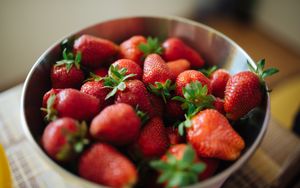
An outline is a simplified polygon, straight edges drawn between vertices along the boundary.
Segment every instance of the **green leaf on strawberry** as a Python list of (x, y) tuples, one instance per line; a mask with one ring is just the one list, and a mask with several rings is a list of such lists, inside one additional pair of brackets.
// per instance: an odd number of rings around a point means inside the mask
[(158, 39), (159, 38), (155, 38), (149, 37), (147, 39), (147, 43), (141, 43), (138, 47), (143, 53), (144, 54), (144, 58), (148, 55), (154, 53), (158, 54), (162, 54), (163, 50), (162, 46), (161, 48), (161, 44)]
[(41, 108), (42, 111), (46, 112), (46, 116), (44, 117), (45, 121), (49, 122), (52, 121), (56, 120), (57, 118), (57, 111), (54, 107), (54, 103), (55, 103), (56, 96), (55, 94), (51, 94), (47, 101), (47, 107), (45, 108)]
[(136, 113), (141, 120), (143, 126), (149, 119), (150, 119), (148, 115), (146, 115), (148, 114), (140, 110), (138, 104), (135, 109)]
[(280, 71), (276, 68), (271, 67), (271, 68), (264, 70), (265, 64), (265, 59), (261, 59), (261, 60), (257, 62), (256, 67), (254, 67), (248, 60), (247, 62), (249, 70), (254, 73), (259, 77), (260, 82), (262, 86), (265, 86), (265, 82), (264, 80), (265, 78), (274, 74)]
[(158, 179), (158, 183), (166, 183), (166, 187), (180, 187), (190, 185), (196, 183), (198, 180), (198, 175), (205, 170), (206, 167), (204, 163), (199, 162), (195, 162), (196, 158), (196, 153), (192, 147), (192, 146), (188, 145), (185, 150), (182, 158), (180, 159), (176, 159), (175, 155), (167, 154), (167, 159), (165, 160), (160, 160), (152, 161), (150, 162), (150, 166), (160, 172), (160, 175)]
[(199, 69), (199, 71), (205, 75), (205, 76), (209, 78), (212, 73), (218, 69), (218, 67), (217, 66), (214, 66), (210, 67), (206, 69)]
[(160, 96), (162, 97), (164, 102), (167, 103), (167, 99), (171, 97), (171, 96), (170, 92), (175, 89), (175, 84), (172, 84), (172, 81), (169, 79), (167, 79), (165, 83), (157, 82), (155, 82), (155, 85), (149, 84), (148, 89), (151, 92), (158, 96)]
[(98, 82), (103, 80), (103, 77), (100, 76), (95, 74), (92, 72), (89, 73), (89, 78), (88, 78), (83, 82), (94, 81)]
[(80, 52), (77, 53), (75, 57), (74, 58), (74, 54), (71, 52), (67, 52), (67, 51), (66, 47), (63, 51), (63, 60), (57, 61), (55, 65), (56, 66), (60, 66), (65, 65), (67, 70), (67, 74), (68, 73), (74, 64), (77, 69), (80, 69), (80, 64), (82, 57)]
[(112, 89), (107, 95), (105, 99), (106, 100), (111, 97), (115, 95), (118, 90), (123, 91), (127, 88), (126, 87), (125, 81), (132, 77), (136, 76), (136, 74), (126, 74), (128, 69), (124, 68), (119, 69), (118, 66), (111, 65), (109, 68), (108, 74), (109, 75), (103, 78), (104, 82), (104, 86), (107, 88), (111, 88)]

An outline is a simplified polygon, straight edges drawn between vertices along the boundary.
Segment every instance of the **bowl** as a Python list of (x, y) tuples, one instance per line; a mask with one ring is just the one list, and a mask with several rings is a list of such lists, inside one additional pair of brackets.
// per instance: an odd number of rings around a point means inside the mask
[[(216, 65), (226, 69), (232, 74), (242, 71), (247, 69), (247, 61), (255, 66), (255, 64), (248, 54), (238, 45), (225, 35), (203, 24), (185, 19), (174, 17), (148, 17), (143, 16), (137, 17), (121, 18), (100, 23), (86, 28), (78, 32), (69, 35), (58, 41), (42, 54), (33, 66), (26, 79), (23, 90), (21, 102), (21, 114), (22, 124), (27, 137), (28, 138), (38, 154), (49, 167), (60, 174), (64, 180), (80, 187), (89, 188), (101, 187), (102, 186), (86, 180), (74, 174), (63, 168), (45, 154), (40, 145), (40, 140), (43, 130), (43, 121), (40, 110), (43, 94), (50, 89), (50, 66), (59, 59), (61, 51), (60, 43), (63, 39), (84, 34), (88, 34), (108, 39), (118, 43), (135, 35), (166, 37), (174, 36), (179, 37), (195, 49), (199, 51), (209, 65)], [(250, 118), (245, 118), (237, 122), (233, 125), (244, 139), (246, 144), (246, 147), (239, 158), (233, 162), (224, 162), (219, 168), (218, 172), (212, 177), (189, 187), (200, 187), (205, 188), (220, 187), (229, 176), (242, 167), (258, 147), (266, 131), (270, 114), (269, 97), (267, 93), (265, 99), (261, 106), (252, 111), (249, 116)]]

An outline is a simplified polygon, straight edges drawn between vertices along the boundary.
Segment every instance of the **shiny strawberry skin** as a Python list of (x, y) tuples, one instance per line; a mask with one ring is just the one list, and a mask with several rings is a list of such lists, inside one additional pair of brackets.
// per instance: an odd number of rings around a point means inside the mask
[(178, 132), (178, 128), (176, 128), (173, 126), (169, 127), (167, 127), (166, 130), (167, 134), (169, 138), (170, 144), (173, 145), (179, 144), (184, 142), (184, 138), (181, 136), (180, 136)]
[(224, 107), (227, 117), (232, 120), (236, 120), (245, 115), (253, 108), (259, 106), (262, 100), (263, 94), (261, 90), (261, 87), (259, 79), (257, 75), (249, 71), (246, 71), (235, 74), (228, 80), (226, 87), (225, 94), (225, 100)]
[(189, 70), (191, 66), (190, 67), (190, 62), (185, 59), (177, 59), (179, 60), (170, 61), (165, 64), (167, 65), (169, 69), (172, 73), (175, 79), (182, 71), (183, 73), (185, 70)]
[(168, 38), (162, 45), (164, 50), (163, 57), (166, 61), (172, 61), (180, 59), (184, 59), (188, 60), (191, 64), (191, 66), (195, 68), (199, 68), (203, 66), (204, 65), (204, 61), (200, 54), (190, 47), (184, 43), (181, 39), (177, 38)]
[(76, 40), (75, 41), (73, 47), (75, 54), (79, 52), (81, 52), (82, 56), (81, 64), (87, 67), (95, 69), (100, 67), (104, 65), (108, 59), (118, 54), (119, 50), (119, 47), (111, 41), (93, 36), (89, 35), (83, 35)]
[(195, 81), (199, 81), (203, 86), (206, 85), (208, 90), (208, 93), (211, 93), (211, 88), (210, 81), (205, 75), (198, 71), (194, 70), (188, 70), (179, 74), (177, 78), (176, 79), (176, 90), (175, 90), (177, 95), (179, 96), (183, 96), (182, 89), (188, 84)]
[(136, 168), (133, 163), (111, 146), (107, 144), (101, 143), (97, 143), (92, 145), (89, 149), (85, 151), (79, 160), (78, 169), (78, 174), (82, 177), (93, 182), (103, 185), (111, 187), (121, 188), (126, 187), (132, 187), (136, 182), (138, 177)]
[(159, 55), (155, 54), (151, 54), (147, 56), (144, 62), (143, 73), (143, 82), (146, 84), (151, 84), (155, 85), (155, 82), (158, 82), (165, 83), (169, 78), (172, 82), (174, 79), (173, 75), (171, 72), (165, 62)]
[(187, 141), (192, 144), (196, 151), (199, 157), (207, 157), (216, 158), (224, 160), (235, 160), (239, 157), (241, 152), (244, 148), (245, 144), (242, 138), (238, 134), (231, 126), (226, 118), (221, 114), (217, 111), (213, 109), (207, 109), (202, 111), (201, 111), (192, 118), (192, 123), (191, 127), (187, 128)]
[(129, 59), (135, 62), (141, 66), (143, 65), (143, 59), (142, 59), (144, 54), (143, 53), (139, 48), (138, 46), (142, 43), (146, 43), (147, 41), (145, 37), (137, 35), (130, 38), (122, 43), (121, 42), (120, 49), (120, 53), (122, 58), (124, 58)]
[(155, 114), (151, 103), (149, 97), (149, 95), (145, 86), (142, 81), (138, 80), (129, 80), (125, 82), (127, 88), (123, 91), (118, 91), (116, 94), (115, 99), (115, 103), (125, 103), (131, 105), (134, 109), (138, 104), (138, 108), (142, 111), (146, 113), (151, 117)]
[(224, 98), (224, 94), (226, 85), (228, 80), (230, 77), (230, 76), (229, 72), (224, 69), (218, 69), (212, 73), (210, 77), (212, 92), (213, 95), (220, 98)]
[(145, 158), (157, 158), (162, 156), (165, 152), (169, 146), (170, 142), (165, 128), (162, 119), (158, 117), (153, 117), (155, 118), (150, 119), (147, 123), (143, 128), (140, 134), (136, 144), (137, 151)]
[(99, 101), (96, 97), (86, 94), (74, 89), (64, 89), (57, 93), (54, 105), (54, 107), (57, 111), (58, 115), (58, 117), (70, 117), (79, 120), (85, 120), (89, 121), (90, 120), (99, 113), (100, 109), (100, 105)]
[(47, 153), (50, 157), (56, 160), (63, 161), (67, 161), (71, 159), (72, 157), (70, 152), (64, 159), (58, 159), (57, 154), (62, 150), (65, 145), (68, 145), (66, 135), (67, 134), (63, 132), (73, 133), (79, 130), (78, 129), (78, 128), (75, 120), (71, 118), (65, 117), (66, 118), (61, 118), (54, 121), (48, 124), (43, 133), (42, 138), (42, 143), (43, 147)]
[(108, 88), (104, 88), (104, 84), (103, 81), (89, 81), (85, 83), (81, 86), (80, 92), (84, 93), (97, 97), (99, 99), (100, 109), (102, 109), (108, 105), (112, 102), (109, 100), (105, 100), (106, 95), (110, 92), (110, 89)]
[(90, 128), (90, 133), (94, 139), (116, 145), (127, 145), (133, 141), (137, 138), (140, 131), (141, 125), (141, 120), (136, 114), (134, 110), (130, 105), (123, 103), (111, 105), (104, 109), (92, 120)]
[(126, 68), (127, 70), (126, 75), (133, 74), (137, 75), (136, 76), (129, 78), (132, 79), (136, 79), (141, 80), (142, 78), (143, 71), (142, 70), (140, 66), (141, 65), (139, 65), (133, 61), (129, 59), (121, 59), (117, 60), (117, 61), (113, 63), (113, 65), (118, 66), (119, 69)]
[(63, 65), (59, 66), (52, 66), (51, 71), (51, 80), (52, 88), (62, 88), (60, 89), (69, 88), (79, 88), (84, 80), (84, 74), (82, 70), (78, 69), (74, 66), (73, 65), (69, 71), (67, 71), (66, 65)]

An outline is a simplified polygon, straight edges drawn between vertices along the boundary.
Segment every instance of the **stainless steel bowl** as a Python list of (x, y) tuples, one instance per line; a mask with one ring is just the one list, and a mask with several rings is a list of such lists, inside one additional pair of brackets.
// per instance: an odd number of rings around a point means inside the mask
[[(169, 17), (131, 17), (129, 18), (123, 18), (104, 22), (97, 24), (65, 37), (70, 37), (75, 35), (88, 34), (112, 40), (118, 43), (134, 35), (139, 34), (146, 36), (153, 36), (166, 37), (173, 36), (180, 37), (191, 46), (200, 52), (204, 57), (207, 63), (225, 68), (233, 74), (247, 69), (247, 59), (251, 64), (255, 63), (243, 49), (230, 39), (223, 34), (203, 24), (181, 18)], [(39, 143), (44, 126), (40, 111), (43, 94), (50, 89), (50, 67), (58, 59), (61, 52), (59, 44), (60, 40), (44, 52), (36, 62), (29, 73), (25, 82), (22, 96), (21, 117), (24, 129), (27, 137), (35, 148), (37, 152), (47, 165), (57, 172), (68, 182), (79, 187), (92, 188), (100, 186), (83, 179), (75, 175), (61, 167), (45, 154)], [(201, 187), (205, 188), (220, 187), (227, 178), (244, 164), (255, 151), (262, 139), (267, 128), (270, 113), (269, 100), (269, 95), (267, 94), (265, 102), (261, 106), (252, 123), (246, 122), (241, 122), (237, 128), (245, 140), (247, 146), (239, 159), (234, 162), (228, 163), (224, 163), (216, 175), (190, 187)]]

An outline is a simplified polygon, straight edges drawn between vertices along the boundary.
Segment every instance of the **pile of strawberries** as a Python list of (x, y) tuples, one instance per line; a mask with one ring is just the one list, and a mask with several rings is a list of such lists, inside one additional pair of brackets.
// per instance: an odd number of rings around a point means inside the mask
[(42, 145), (47, 154), (61, 165), (76, 164), (74, 172), (83, 178), (102, 185), (114, 187), (131, 187), (135, 186), (146, 187), (180, 187), (196, 183), (213, 175), (217, 168), (220, 160), (234, 161), (239, 157), (245, 146), (244, 141), (232, 127), (230, 122), (235, 121), (244, 116), (252, 109), (260, 105), (265, 94), (264, 77), (278, 72), (274, 68), (263, 71), (264, 65), (264, 59), (255, 67), (251, 66), (251, 71), (245, 71), (231, 76), (226, 70), (214, 68), (198, 70), (206, 64), (199, 53), (178, 38), (167, 38), (162, 44), (155, 38), (140, 36), (133, 36), (119, 45), (111, 41), (88, 35), (82, 35), (74, 41), (66, 40), (62, 42), (62, 59), (54, 64), (51, 69), (51, 79), (52, 87), (43, 97), (42, 111), (47, 123), (42, 136)]

